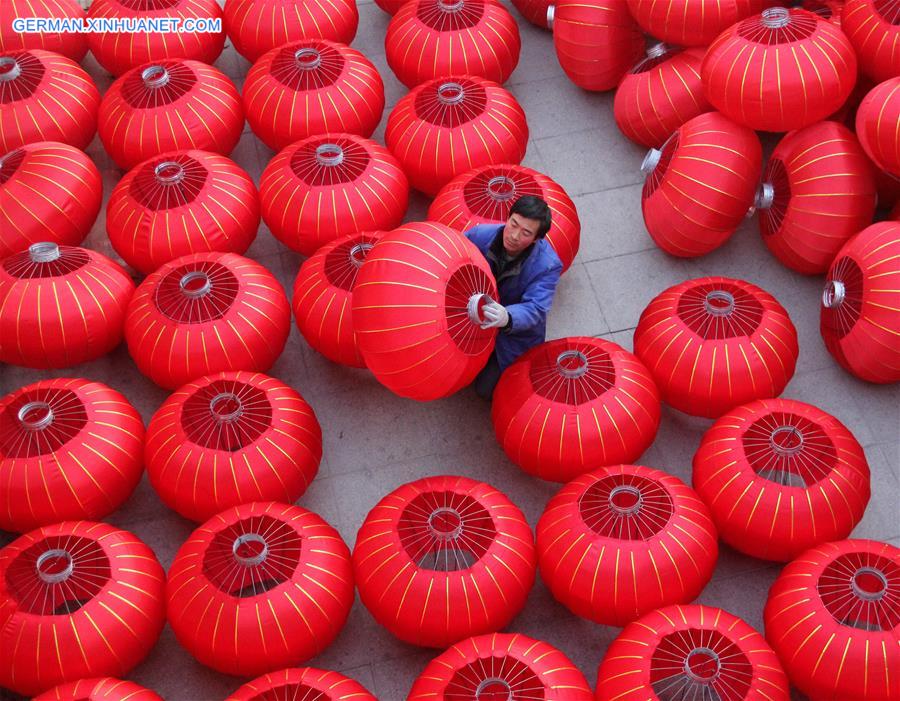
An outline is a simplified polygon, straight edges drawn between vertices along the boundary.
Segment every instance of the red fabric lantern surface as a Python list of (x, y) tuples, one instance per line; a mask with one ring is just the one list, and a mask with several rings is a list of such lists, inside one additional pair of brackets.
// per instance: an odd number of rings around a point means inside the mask
[(787, 562), (805, 550), (821, 543), (846, 538), (861, 519), (870, 496), (869, 469), (862, 448), (851, 433), (840, 421), (815, 407), (795, 400), (770, 399), (751, 402), (725, 414), (706, 432), (694, 457), (692, 484), (709, 507), (722, 539), (737, 550), (757, 558)]
[(75, 246), (81, 243), (90, 231), (101, 207), (103, 188), (100, 174), (93, 162), (84, 152), (60, 142), (36, 142), (13, 150), (0, 157), (0, 228), (3, 232), (0, 242), (0, 259), (26, 249), (29, 245), (43, 241)]
[(879, 168), (900, 179), (900, 130), (896, 127), (900, 121), (900, 75), (875, 86), (862, 100), (856, 114), (856, 133), (865, 152)]
[(355, 37), (359, 20), (359, 14), (354, 0), (226, 0), (224, 7), (225, 29), (236, 50), (250, 62), (254, 62), (271, 49), (303, 39), (324, 39), (350, 45)]
[(92, 140), (97, 129), (98, 108), (100, 104), (100, 95), (89, 75), (74, 61), (61, 55), (37, 49), (0, 53), (0, 153), (4, 154), (29, 143), (44, 141), (62, 142), (84, 150)]
[(82, 27), (87, 15), (77, 0), (8, 0), (0, 5), (0, 52), (15, 51), (24, 51), (35, 49), (58, 53), (80, 63), (87, 51), (87, 35), (79, 32), (44, 32), (34, 33), (17, 32), (13, 30), (12, 23), (17, 18), (39, 17), (69, 20)]
[[(225, 43), (225, 31), (210, 32), (203, 31), (159, 32), (131, 32), (101, 31), (88, 34), (88, 42), (92, 53), (100, 65), (114, 76), (119, 76), (131, 69), (144, 64), (172, 59), (190, 59), (212, 65), (221, 53)], [(89, 8), (88, 15), (93, 20), (116, 22), (164, 20), (176, 20), (180, 22), (200, 20), (210, 22), (223, 19), (223, 13), (217, 0), (93, 0)]]
[(161, 697), (152, 691), (127, 680), (122, 680), (110, 677), (85, 679), (57, 686), (35, 697), (32, 701), (163, 701)]
[(333, 671), (306, 667), (286, 669), (266, 674), (243, 685), (228, 697), (225, 701), (376, 701), (376, 697), (371, 694), (360, 684), (354, 680)]
[(487, 262), (475, 246), (457, 232), (443, 225), (432, 222), (411, 222), (385, 235), (369, 253), (353, 288), (352, 319), (360, 351), (367, 366), (381, 383), (400, 396), (425, 401), (449, 396), (471, 382), (484, 366), (494, 348), (496, 329), (481, 329), (481, 310), (488, 299), (498, 299), (496, 284)]
[(758, 137), (751, 129), (740, 125), (716, 112), (709, 112), (691, 119), (670, 136), (660, 149), (652, 149), (644, 160), (642, 171), (647, 174), (642, 193), (642, 211), (646, 228), (656, 244), (669, 254), (680, 257), (695, 257), (711, 252), (726, 242), (742, 222), (754, 199), (762, 163), (762, 148)]
[(735, 407), (756, 399), (771, 398), (780, 395), (793, 374), (798, 356), (797, 333), (786, 311), (776, 299), (760, 288), (745, 281), (719, 277), (710, 277), (684, 281), (666, 290), (653, 299), (643, 312), (634, 333), (634, 352), (650, 371), (665, 402), (690, 415), (716, 418)]
[(887, 221), (872, 225), (853, 238), (840, 250), (828, 271), (820, 316), (820, 331), (828, 351), (843, 368), (860, 379), (876, 383), (890, 383), (900, 381), (900, 346), (897, 342), (900, 326), (896, 310), (900, 307), (900, 221)]
[(219, 251), (243, 254), (255, 239), (260, 220), (258, 192), (249, 175), (233, 161), (216, 153), (196, 150), (186, 150), (163, 154), (150, 158), (128, 172), (115, 187), (107, 204), (106, 225), (111, 244), (128, 264), (145, 274), (150, 274), (160, 266), (183, 255)]
[(503, 494), (488, 484), (457, 476), (434, 476), (407, 483), (387, 495), (370, 511), (358, 533), (353, 554), (353, 565), (360, 598), (374, 618), (402, 641), (421, 646), (445, 648), (470, 636), (495, 631), (506, 626), (523, 607), (535, 577), (536, 561), (533, 536), (522, 512)]
[(337, 531), (318, 515), (301, 507), (273, 502), (253, 502), (224, 511), (199, 527), (179, 549), (169, 570), (167, 594), (168, 619), (179, 642), (202, 663), (222, 673), (251, 677), (299, 663), (322, 652), (333, 640), (344, 625), (355, 597), (349, 551)]
[(427, 81), (453, 75), (479, 76), (501, 84), (509, 78), (518, 63), (521, 44), (517, 22), (503, 5), (495, 0), (418, 0), (404, 3), (389, 23), (385, 39), (386, 60), (399, 80), (410, 88)]
[(550, 25), (548, 22), (548, 11), (552, 4), (552, 0), (512, 0), (512, 3), (523, 17), (529, 22), (534, 25), (544, 29), (550, 29)]
[(874, 176), (869, 161), (852, 132), (838, 122), (826, 121), (786, 134), (770, 157), (756, 201), (760, 230), (766, 246), (787, 267), (804, 274), (821, 274), (825, 272), (839, 250), (848, 239), (870, 224), (874, 215), (877, 198)]
[(406, 701), (420, 701), (470, 699), (490, 701), (494, 699), (540, 699), (544, 701), (594, 701), (589, 685), (581, 672), (564, 653), (544, 642), (519, 634), (495, 633), (468, 638), (454, 645), (431, 661), (414, 683)]
[(583, 89), (593, 91), (603, 91), (615, 89), (622, 77), (640, 58), (644, 51), (645, 41), (640, 29), (629, 12), (626, 0), (560, 0), (555, 6), (551, 6), (548, 16), (552, 27), (554, 44), (559, 63), (570, 80)]
[(575, 206), (563, 188), (549, 177), (525, 166), (507, 164), (482, 166), (457, 176), (440, 190), (428, 210), (428, 218), (463, 232), (478, 224), (489, 222), (501, 224), (508, 220), (512, 206), (519, 197), (528, 195), (539, 196), (547, 202), (551, 211), (551, 227), (546, 236), (562, 262), (564, 271), (569, 268), (579, 248), (581, 226)]
[(702, 81), (707, 97), (714, 107), (730, 118), (755, 130), (779, 132), (802, 128), (826, 118), (840, 108), (851, 93), (857, 77), (856, 56), (847, 38), (837, 26), (802, 9), (775, 7), (763, 11), (761, 15), (748, 18), (723, 31), (708, 49), (701, 70)]
[(841, 17), (841, 27), (856, 51), (860, 71), (876, 82), (881, 82), (900, 75), (900, 7), (891, 0), (845, 0)]
[(0, 505), (0, 529), (21, 532), (67, 520), (99, 520), (115, 510), (129, 497), (140, 479), (143, 469), (144, 426), (139, 414), (120, 393), (101, 383), (78, 379), (47, 379), (28, 385), (0, 399), (0, 464), (4, 488)]
[(206, 376), (185, 385), (167, 399), (153, 416), (148, 427), (145, 455), (149, 480), (164, 503), (186, 518), (202, 522), (227, 508), (255, 501), (279, 500), (292, 504), (304, 493), (317, 472), (322, 453), (321, 429), (313, 409), (295, 390), (272, 377), (251, 372), (224, 372)]
[(40, 369), (69, 367), (101, 357), (117, 346), (122, 339), (126, 310), (136, 287), (120, 265), (92, 250), (41, 242), (7, 258), (0, 265), (0, 361)]
[(228, 155), (239, 140), (243, 127), (243, 112), (240, 97), (233, 83), (216, 68), (196, 61), (177, 59), (164, 61), (131, 69), (114, 82), (104, 96), (99, 113), (99, 134), (104, 147), (120, 168), (129, 169), (145, 160), (169, 151), (188, 149), (206, 150)]
[(254, 261), (235, 254), (214, 252), (180, 257), (162, 266), (140, 284), (128, 309), (125, 334), (130, 353), (140, 371), (160, 386), (173, 390), (202, 376), (228, 370), (267, 371), (283, 351), (290, 328), (290, 307), (279, 282), (266, 268)]
[(125, 675), (148, 655), (165, 624), (165, 574), (151, 549), (131, 533), (103, 523), (84, 521), (68, 521), (27, 532), (0, 551), (0, 650), (0, 686), (31, 697), (60, 684), (90, 677)]
[(617, 465), (596, 470), (578, 477), (563, 487), (549, 502), (537, 525), (537, 543), (541, 575), (554, 597), (577, 615), (607, 625), (622, 626), (654, 609), (670, 604), (690, 602), (699, 595), (712, 576), (718, 556), (717, 534), (708, 510), (695, 492), (678, 479), (661, 471), (637, 465)]
[(776, 3), (771, 0), (628, 0), (628, 8), (643, 31), (660, 40), (680, 46), (697, 47), (709, 45), (720, 33), (741, 20), (760, 12), (766, 7)]
[(648, 371), (635, 356), (613, 343), (592, 337), (571, 337), (546, 342), (527, 351), (504, 372), (495, 390), (491, 414), (497, 439), (509, 459), (530, 474), (553, 481), (566, 482), (599, 466), (634, 462), (654, 442), (661, 414), (659, 393)]
[(827, 20), (839, 27), (841, 26), (841, 17), (843, 10), (845, 0), (805, 0), (799, 5), (804, 9), (817, 15), (823, 19)]
[(413, 187), (432, 197), (453, 178), (474, 168), (492, 164), (521, 163), (527, 147), (528, 131), (525, 113), (512, 94), (497, 84), (477, 77), (459, 76), (438, 79), (419, 85), (399, 101), (389, 116), (385, 132), (385, 143), (399, 160)]
[(385, 101), (383, 82), (376, 68), (364, 54), (345, 45), (325, 40), (307, 39), (281, 46), (264, 54), (250, 69), (243, 87), (243, 105), (251, 128), (270, 149), (277, 151), (299, 140), (318, 134), (346, 132), (370, 138), (381, 120)]
[(292, 306), (298, 328), (310, 346), (333, 362), (359, 368), (365, 367), (365, 362), (360, 352), (352, 316), (352, 293), (359, 271), (373, 245), (383, 236), (385, 232), (363, 232), (340, 237), (323, 246), (301, 265), (293, 289)]
[(392, 229), (402, 222), (408, 203), (409, 183), (400, 164), (389, 151), (375, 141), (348, 132), (312, 136), (285, 148), (268, 163), (260, 179), (261, 215), (274, 236), (290, 248), (310, 257), (322, 246), (341, 236), (363, 231)]
[(781, 659), (793, 684), (811, 698), (827, 701), (862, 699), (869, 701), (891, 701), (900, 697), (900, 647), (896, 644), (900, 633), (900, 549), (889, 544), (868, 540), (843, 540), (810, 549), (784, 568), (770, 590), (764, 613), (766, 637)]
[(671, 134), (689, 120), (712, 109), (703, 92), (700, 73), (704, 52), (700, 49), (678, 50), (660, 43), (647, 50), (647, 57), (643, 59), (624, 75), (616, 90), (614, 102), (614, 118), (621, 132), (628, 138), (638, 144), (652, 148), (659, 148)]
[(598, 672), (596, 701), (613, 701), (621, 699), (690, 698), (713, 698), (730, 701), (758, 700), (787, 701), (791, 698), (788, 680), (777, 657), (761, 635), (743, 620), (722, 609), (699, 605), (679, 606), (675, 605), (653, 611), (625, 627), (608, 648)]

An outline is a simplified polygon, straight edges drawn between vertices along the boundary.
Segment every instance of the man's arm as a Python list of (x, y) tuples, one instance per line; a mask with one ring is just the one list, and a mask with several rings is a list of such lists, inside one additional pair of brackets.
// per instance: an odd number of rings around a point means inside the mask
[(537, 326), (545, 321), (551, 307), (556, 288), (562, 272), (562, 264), (557, 264), (547, 269), (531, 283), (525, 291), (520, 302), (506, 306), (510, 319), (510, 324), (506, 331), (511, 332), (522, 331)]

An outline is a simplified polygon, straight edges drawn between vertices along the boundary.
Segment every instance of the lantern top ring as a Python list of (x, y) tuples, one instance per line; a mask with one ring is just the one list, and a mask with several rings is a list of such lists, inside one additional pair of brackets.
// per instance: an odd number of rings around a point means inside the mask
[(295, 62), (298, 68), (305, 70), (313, 70), (319, 67), (322, 61), (320, 53), (317, 49), (310, 47), (305, 47), (297, 50), (294, 55)]
[[(259, 534), (251, 532), (240, 535), (233, 542), (232, 547), (232, 551), (235, 561), (239, 564), (246, 567), (254, 567), (262, 564), (267, 559), (269, 547), (267, 542), (263, 536)], [(243, 554), (243, 550), (249, 550), (251, 554)]]
[(4, 56), (0, 58), (0, 82), (6, 82), (14, 80), (21, 75), (21, 67), (13, 56)]
[(764, 10), (761, 14), (762, 17), (761, 22), (766, 28), (775, 29), (783, 28), (789, 25), (791, 20), (789, 10), (783, 7), (774, 7)]
[(829, 280), (826, 283), (822, 296), (822, 303), (827, 308), (835, 308), (840, 306), (844, 301), (846, 293), (846, 288), (843, 282), (838, 280)]
[[(54, 548), (43, 552), (37, 559), (35, 567), (39, 577), (45, 584), (59, 584), (67, 580), (74, 573), (74, 558), (67, 550), (59, 548)], [(61, 559), (65, 561), (65, 565), (61, 570), (57, 567), (53, 567), (54, 562)]]
[(165, 86), (170, 81), (170, 76), (166, 68), (160, 65), (153, 65), (144, 69), (141, 73), (141, 77), (144, 84), (148, 89), (155, 89)]
[(40, 431), (50, 426), (54, 419), (54, 413), (51, 406), (47, 402), (41, 401), (34, 401), (24, 404), (17, 413), (17, 418), (20, 423), (26, 430), (33, 431)]

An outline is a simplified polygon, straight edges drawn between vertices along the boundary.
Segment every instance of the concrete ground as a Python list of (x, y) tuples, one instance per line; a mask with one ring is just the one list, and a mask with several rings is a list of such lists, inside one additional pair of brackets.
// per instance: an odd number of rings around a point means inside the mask
[[(715, 274), (743, 278), (768, 290), (787, 308), (800, 336), (800, 354), (796, 373), (783, 395), (816, 405), (844, 421), (864, 447), (872, 473), (872, 499), (853, 537), (877, 539), (900, 546), (900, 408), (897, 387), (869, 385), (845, 373), (827, 353), (818, 332), (821, 277), (803, 277), (782, 267), (763, 246), (755, 221), (749, 221), (719, 250), (695, 260), (677, 260), (658, 250), (644, 229), (640, 209), (642, 149), (621, 136), (612, 118), (613, 93), (587, 94), (568, 81), (557, 63), (550, 33), (531, 27), (512, 9), (519, 22), (523, 45), (520, 63), (507, 84), (526, 110), (531, 135), (524, 164), (547, 174), (563, 186), (575, 202), (583, 227), (580, 253), (560, 283), (548, 326), (548, 338), (576, 335), (601, 336), (631, 349), (633, 331), (643, 307), (664, 288), (685, 279)], [(533, 527), (557, 486), (527, 476), (507, 460), (494, 439), (488, 406), (469, 389), (442, 401), (422, 404), (395, 397), (365, 372), (335, 366), (316, 354), (293, 327), (287, 347), (270, 373), (295, 387), (314, 407), (324, 432), (324, 457), (317, 477), (299, 504), (320, 514), (338, 529), (350, 547), (365, 516), (380, 498), (402, 483), (427, 475), (460, 474), (487, 481), (506, 493), (523, 510)], [(381, 628), (357, 599), (345, 628), (331, 648), (308, 663), (352, 676), (383, 701), (401, 701), (435, 652), (402, 644)], [(598, 664), (618, 630), (578, 619), (555, 602), (538, 580), (523, 611), (508, 629), (542, 639), (565, 651), (594, 686)], [(177, 643), (168, 625), (151, 654), (129, 677), (171, 701), (204, 701), (224, 698), (243, 682), (202, 667)], [(762, 631), (762, 611), (767, 592), (780, 567), (741, 555), (723, 546), (715, 574), (698, 602), (723, 607)], [(139, 374), (123, 346), (97, 362), (50, 373), (0, 365), (0, 394), (48, 376), (78, 376), (103, 381), (127, 395), (147, 421), (168, 394)], [(195, 526), (162, 505), (145, 478), (129, 501), (108, 520), (147, 541), (166, 568)], [(660, 434), (639, 462), (668, 471), (689, 483), (692, 456), (709, 421), (688, 418), (664, 406)], [(353, 45), (372, 59), (384, 78), (387, 92), (386, 112), (375, 138), (381, 141), (387, 114), (404, 92), (385, 61), (384, 37), (389, 17), (371, 2), (361, 0), (359, 31)], [(301, 258), (284, 248), (263, 225), (248, 255), (270, 268), (290, 293)], [(247, 128), (232, 157), (257, 180), (273, 155)], [(106, 199), (121, 175), (96, 139), (88, 151), (103, 173)], [(229, 45), (216, 64), (241, 86), (249, 66)], [(113, 256), (101, 214), (85, 245)], [(84, 63), (103, 92), (111, 82), (90, 56)], [(414, 194), (407, 220), (423, 219), (429, 202)], [(13, 534), (0, 533), (0, 545), (12, 541)]]

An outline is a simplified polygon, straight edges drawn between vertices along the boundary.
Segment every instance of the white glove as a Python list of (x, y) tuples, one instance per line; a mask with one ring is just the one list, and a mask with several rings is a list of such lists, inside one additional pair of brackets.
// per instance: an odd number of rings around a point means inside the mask
[(506, 308), (502, 305), (495, 301), (487, 303), (482, 310), (485, 321), (480, 325), (481, 329), (496, 328), (501, 329), (505, 327), (509, 321), (509, 314)]

